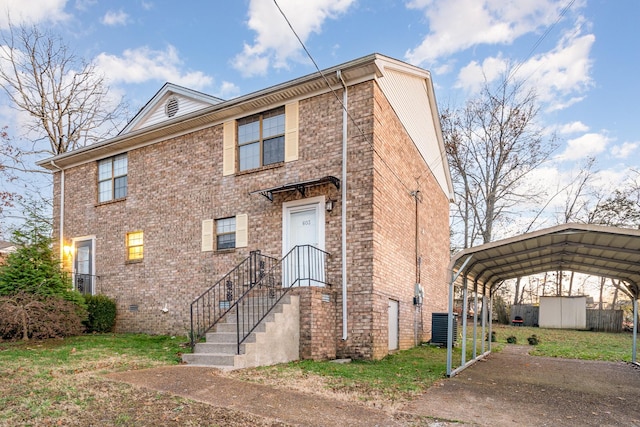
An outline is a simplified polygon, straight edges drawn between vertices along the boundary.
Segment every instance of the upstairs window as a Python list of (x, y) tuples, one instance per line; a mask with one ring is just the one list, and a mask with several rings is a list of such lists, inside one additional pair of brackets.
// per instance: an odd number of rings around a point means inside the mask
[(238, 120), (238, 144), (239, 166), (239, 171), (249, 170), (284, 161), (285, 147), (285, 109), (282, 107), (264, 113)]
[(127, 154), (123, 154), (99, 161), (98, 166), (98, 202), (104, 202), (123, 198), (127, 196), (127, 177), (128, 163)]
[(126, 239), (127, 257), (127, 261), (142, 261), (144, 253), (144, 244), (143, 231), (127, 232)]
[(216, 220), (216, 246), (217, 250), (232, 249), (236, 247), (236, 217), (230, 217)]

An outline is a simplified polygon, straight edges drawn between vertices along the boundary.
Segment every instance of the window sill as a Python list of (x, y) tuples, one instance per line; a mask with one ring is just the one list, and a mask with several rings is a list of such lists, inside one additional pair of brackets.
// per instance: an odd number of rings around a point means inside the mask
[(127, 198), (125, 197), (122, 198), (114, 199), (102, 202), (99, 202), (94, 205), (96, 207), (112, 204), (120, 202), (126, 201)]
[(135, 260), (127, 260), (125, 261), (125, 265), (135, 264), (139, 264), (143, 263), (144, 259), (139, 259)]
[(230, 249), (225, 249), (215, 250), (214, 252), (217, 254), (222, 254), (231, 253), (235, 252), (236, 248), (228, 248)]
[(284, 166), (285, 162), (284, 161), (276, 163), (265, 166), (262, 166), (257, 168), (240, 171), (238, 171), (234, 174), (237, 176), (245, 175), (273, 169), (278, 168)]

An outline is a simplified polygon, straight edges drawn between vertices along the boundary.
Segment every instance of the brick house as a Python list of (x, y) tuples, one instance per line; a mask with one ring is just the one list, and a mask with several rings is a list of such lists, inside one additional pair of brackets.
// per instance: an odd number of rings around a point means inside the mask
[[(270, 298), (285, 293), (289, 323), (271, 329), (291, 332), (268, 336), (268, 346), (295, 336), (293, 358), (329, 359), (339, 357), (378, 359), (397, 349), (406, 349), (430, 338), (431, 313), (447, 311), (447, 267), (449, 259), (449, 204), (452, 192), (431, 78), (427, 71), (376, 53), (294, 80), (226, 101), (167, 83), (116, 137), (38, 163), (54, 173), (54, 229), (65, 268), (73, 272), (75, 286), (83, 292), (107, 294), (117, 300), (117, 331), (185, 335), (192, 332), (192, 309), (197, 320), (233, 308), (243, 290), (269, 289)], [(204, 303), (192, 307), (192, 301), (213, 286)], [(421, 288), (425, 297), (415, 300)]]

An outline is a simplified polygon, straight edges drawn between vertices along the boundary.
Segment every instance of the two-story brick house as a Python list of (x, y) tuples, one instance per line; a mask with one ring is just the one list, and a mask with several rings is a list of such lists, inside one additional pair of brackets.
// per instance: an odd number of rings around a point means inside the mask
[[(294, 287), (294, 341), (302, 358), (381, 358), (393, 350), (407, 348), (430, 338), (431, 312), (446, 311), (449, 250), (448, 213), (452, 190), (430, 73), (424, 70), (376, 53), (326, 70), (227, 101), (167, 83), (117, 137), (39, 162), (54, 173), (54, 232), (65, 267), (74, 272), (74, 284), (83, 292), (107, 294), (117, 300), (117, 331), (188, 335), (191, 330), (191, 303), (217, 282), (223, 296), (196, 307), (196, 316), (211, 316), (198, 310), (224, 310), (234, 305), (240, 292), (237, 266), (257, 251), (261, 252), (246, 265), (253, 278), (240, 284), (247, 290), (274, 265), (278, 273), (270, 273), (270, 287)], [(280, 261), (295, 246), (306, 249), (302, 259)], [(425, 298), (415, 299), (419, 283)]]

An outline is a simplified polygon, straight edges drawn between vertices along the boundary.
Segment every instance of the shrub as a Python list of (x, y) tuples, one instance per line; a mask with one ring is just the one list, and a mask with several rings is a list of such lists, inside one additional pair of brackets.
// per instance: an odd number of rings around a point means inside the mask
[[(497, 332), (493, 331), (491, 333), (491, 342), (495, 342), (497, 341), (496, 337), (496, 333)], [(486, 336), (486, 341), (489, 341), (489, 333), (487, 333)]]
[(38, 295), (25, 292), (19, 292), (9, 296), (0, 297), (0, 338), (12, 340), (18, 340), (56, 338), (78, 335), (82, 333), (84, 329), (82, 322), (86, 316), (86, 310), (81, 306), (57, 296)]
[(87, 307), (88, 315), (87, 320), (84, 322), (87, 328), (87, 332), (98, 332), (100, 333), (112, 331), (115, 325), (116, 315), (116, 305), (115, 301), (105, 295), (85, 295), (85, 299)]
[(537, 336), (534, 334), (527, 339), (530, 346), (531, 345), (537, 345), (539, 344), (539, 340)]
[(72, 290), (71, 280), (68, 274), (61, 269), (60, 261), (56, 256), (52, 248), (52, 240), (49, 236), (46, 226), (32, 221), (27, 226), (27, 230), (17, 230), (13, 232), (12, 241), (17, 245), (17, 250), (9, 254), (4, 265), (0, 266), (0, 296), (10, 296), (22, 292), (47, 296), (57, 296), (80, 305), (84, 303), (83, 297), (79, 292)]
[(517, 342), (517, 337), (516, 337), (512, 335), (508, 337), (507, 336), (506, 342), (510, 344), (516, 344)]

